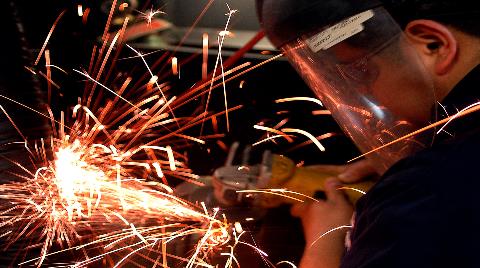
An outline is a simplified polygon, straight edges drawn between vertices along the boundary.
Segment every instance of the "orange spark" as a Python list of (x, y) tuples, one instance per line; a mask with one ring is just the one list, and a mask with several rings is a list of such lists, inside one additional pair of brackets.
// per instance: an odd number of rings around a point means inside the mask
[(119, 5), (119, 10), (123, 12), (127, 7), (128, 9), (129, 4), (127, 3), (123, 3)]
[(158, 80), (158, 76), (155, 75), (151, 77), (147, 85), (147, 89), (150, 90), (152, 90), (155, 84), (155, 82), (156, 84)]
[(285, 189), (258, 189), (256, 190), (240, 190), (235, 192), (240, 193), (258, 193), (275, 195), (290, 199), (299, 202), (306, 202), (303, 200), (287, 194), (290, 194), (297, 195), (314, 202), (318, 202), (319, 201), (307, 195), (298, 192), (292, 191)]
[(350, 190), (355, 191), (364, 195), (366, 194), (366, 192), (356, 188), (348, 187), (341, 187), (336, 190)]
[(194, 141), (201, 144), (205, 144), (205, 141), (197, 138), (181, 134), (176, 134), (174, 135), (180, 137)]
[(204, 33), (202, 37), (202, 53), (203, 57), (202, 62), (202, 80), (206, 80), (208, 75), (208, 57), (209, 41), (209, 37), (208, 33)]
[(254, 128), (260, 130), (262, 130), (274, 133), (279, 135), (286, 139), (290, 144), (291, 142), (292, 144), (293, 140), (290, 136), (279, 130), (272, 128), (263, 126), (255, 125), (254, 124)]
[[(38, 114), (48, 119), (52, 119), (51, 117), (40, 112), (32, 108), (14, 100), (3, 95), (0, 95), (0, 98), (2, 98), (14, 103), (25, 108)], [(63, 123), (56, 120), (52, 120), (55, 122), (59, 124), (63, 127), (70, 129), (69, 127), (64, 125)]]
[(218, 34), (219, 36), (224, 37), (233, 37), (235, 36), (233, 32), (227, 30), (223, 30), (224, 31), (220, 31)]
[(47, 84), (48, 92), (47, 90), (48, 98), (47, 96), (48, 103), (51, 103), (51, 95), (52, 85), (50, 61), (50, 51), (47, 49), (45, 52), (46, 67), (47, 71), (46, 77), (48, 82)]
[(178, 61), (177, 57), (173, 57), (171, 60), (172, 69), (172, 73), (175, 77), (176, 76), (179, 74), (178, 69)]
[(298, 129), (289, 128), (285, 128), (281, 130), (287, 133), (298, 133), (303, 135), (307, 137), (323, 152), (326, 150), (325, 148), (313, 135), (306, 131)]
[(68, 74), (68, 72), (67, 72), (63, 69), (58, 66), (51, 64), (47, 64), (44, 66), (48, 67), (52, 67), (64, 73), (64, 74)]
[(87, 22), (90, 11), (90, 8), (86, 8), (84, 12), (83, 11), (82, 22), (84, 24), (88, 23)]
[(321, 106), (323, 106), (323, 103), (319, 100), (315, 98), (307, 97), (290, 97), (292, 98), (287, 98), (279, 99), (275, 100), (275, 103), (279, 103), (295, 101), (306, 101), (313, 102)]
[(228, 146), (223, 142), (219, 140), (216, 142), (217, 144), (223, 151), (228, 152)]
[(82, 17), (83, 15), (83, 6), (80, 4), (78, 4), (77, 7), (77, 13), (79, 17)]
[[(218, 51), (216, 60), (212, 77), (210, 84), (209, 95), (208, 93), (207, 101), (205, 107), (205, 115), (208, 109), (212, 91), (214, 83), (214, 78), (216, 75), (217, 70), (220, 64), (220, 69), (224, 96), (225, 112), (227, 127), (227, 131), (231, 130), (230, 129), (230, 124), (229, 120), (227, 96), (226, 90), (225, 75), (223, 65), (222, 50), (226, 34), (219, 34), (218, 39), (217, 37), (218, 43)], [(227, 3), (227, 8), (229, 9), (228, 17), (224, 29), (221, 33), (226, 32), (229, 26), (232, 15), (237, 11), (235, 10), (231, 10)], [(200, 131), (200, 135), (202, 135), (203, 129), (203, 123)]]
[(110, 27), (110, 26), (113, 16), (114, 11), (117, 4), (117, 0), (113, 0), (108, 17), (104, 31), (102, 35), (102, 41), (106, 42), (108, 38), (107, 37)]
[(291, 266), (293, 268), (297, 268), (297, 266), (293, 263), (289, 261), (281, 261), (277, 263), (277, 266), (283, 264), (287, 264)]
[[(334, 133), (326, 133), (316, 137), (314, 138), (319, 141), (332, 137), (333, 137), (340, 134)], [(313, 143), (313, 140), (308, 140), (291, 148), (287, 151), (292, 151), (302, 147), (305, 146), (309, 145)]]
[(32, 68), (25, 66), (24, 67), (25, 69), (34, 75), (36, 75), (36, 73)]
[(65, 13), (67, 11), (65, 10), (63, 11), (62, 11), (56, 19), (51, 28), (38, 55), (36, 60), (34, 64), (36, 66), (40, 60), (41, 57), (44, 52), (47, 45), (58, 23)]
[(315, 110), (317, 111), (312, 111), (312, 115), (331, 115), (331, 112), (328, 110)]
[[(283, 135), (273, 135), (275, 136), (271, 136), (257, 142), (253, 144), (252, 145), (252, 146), (256, 146), (258, 145), (266, 142), (272, 140), (282, 137), (286, 137)], [(288, 137), (292, 137), (293, 136), (287, 135)]]
[(237, 233), (242, 233), (243, 231), (243, 230), (242, 226), (240, 222), (235, 222), (234, 225), (234, 227)]
[(335, 231), (343, 229), (349, 229), (353, 227), (350, 225), (344, 225), (342, 226), (341, 226), (333, 228), (322, 234), (317, 238), (310, 244), (310, 247), (314, 245), (319, 240), (329, 234)]

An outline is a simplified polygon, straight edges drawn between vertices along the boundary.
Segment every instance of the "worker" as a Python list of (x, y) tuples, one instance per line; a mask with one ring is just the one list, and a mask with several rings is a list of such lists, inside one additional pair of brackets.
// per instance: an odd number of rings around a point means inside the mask
[[(368, 154), (367, 159), (383, 176), (357, 203), (355, 208), (346, 200), (338, 186), (341, 182), (336, 179), (326, 182), (326, 200), (294, 206), (291, 213), (301, 218), (307, 243), (299, 267), (378, 267), (382, 268), (443, 267), (480, 267), (479, 250), (480, 218), (478, 153), (480, 149), (480, 116), (477, 112), (456, 118), (447, 125), (443, 124), (405, 139), (399, 139), (407, 134), (455, 114), (480, 100), (480, 5), (477, 1), (458, 0), (256, 0), (261, 24), (270, 40), (281, 50), (361, 151)], [(393, 141), (392, 145), (380, 147)]]

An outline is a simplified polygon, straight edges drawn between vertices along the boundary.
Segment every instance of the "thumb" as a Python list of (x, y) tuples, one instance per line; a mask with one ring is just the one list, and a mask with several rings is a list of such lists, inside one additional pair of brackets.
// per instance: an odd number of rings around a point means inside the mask
[(337, 190), (340, 186), (340, 182), (336, 179), (335, 178), (331, 178), (325, 181), (325, 194), (327, 198), (327, 201), (340, 202), (346, 201), (346, 199), (343, 193), (343, 192)]
[(308, 204), (302, 203), (298, 204), (296, 204), (291, 206), (290, 212), (292, 216), (301, 218), (305, 213), (308, 207)]
[(339, 173), (338, 177), (342, 182), (347, 183), (354, 183), (366, 178), (377, 173), (376, 172), (375, 170), (368, 160), (361, 160), (347, 166), (344, 171), (340, 174)]

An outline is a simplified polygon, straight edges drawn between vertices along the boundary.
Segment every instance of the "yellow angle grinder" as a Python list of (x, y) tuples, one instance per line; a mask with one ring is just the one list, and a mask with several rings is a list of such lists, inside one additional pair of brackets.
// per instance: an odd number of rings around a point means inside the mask
[[(264, 152), (261, 163), (253, 166), (247, 164), (250, 151), (248, 146), (244, 151), (241, 165), (232, 165), (233, 160), (235, 153), (238, 148), (238, 143), (234, 143), (230, 150), (225, 166), (216, 169), (213, 175), (213, 179), (221, 198), (230, 204), (248, 202), (268, 208), (275, 207), (287, 203), (296, 203), (313, 198), (320, 193), (324, 191), (324, 181), (331, 177), (335, 177), (339, 174), (332, 171), (325, 171), (304, 167), (297, 167), (293, 160), (281, 155), (273, 154), (268, 151)], [(343, 191), (353, 204), (373, 185), (373, 182), (362, 182), (362, 183), (342, 185), (339, 189)]]

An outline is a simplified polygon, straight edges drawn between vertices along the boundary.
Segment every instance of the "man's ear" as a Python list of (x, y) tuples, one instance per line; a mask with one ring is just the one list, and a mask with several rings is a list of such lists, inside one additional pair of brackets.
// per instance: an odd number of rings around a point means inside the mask
[(450, 30), (446, 26), (431, 20), (414, 20), (407, 25), (404, 31), (408, 39), (416, 48), (422, 57), (426, 65), (434, 71), (438, 75), (444, 75), (450, 71), (457, 58), (458, 48), (457, 41)]

